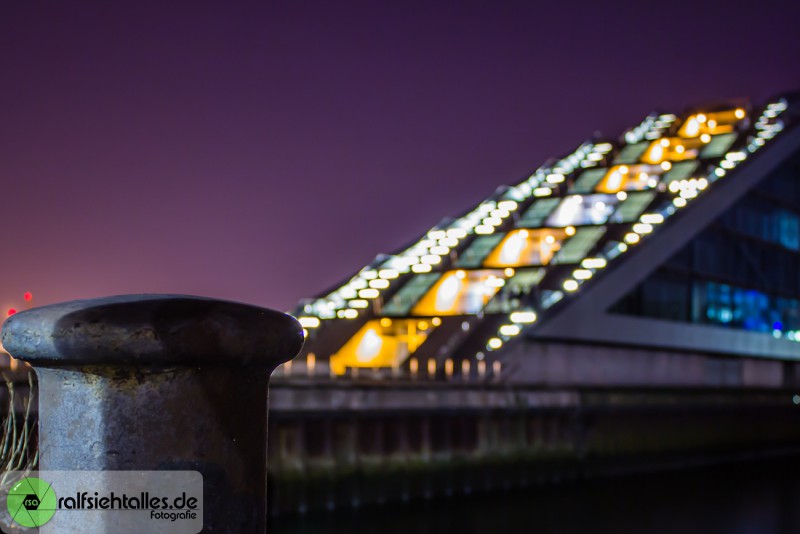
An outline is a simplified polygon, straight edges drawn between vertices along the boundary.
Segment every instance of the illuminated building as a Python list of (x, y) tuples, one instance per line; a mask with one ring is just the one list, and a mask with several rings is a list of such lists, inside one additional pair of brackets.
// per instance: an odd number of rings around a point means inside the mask
[[(412, 358), (427, 362), (443, 376), (446, 361), (505, 360), (519, 339), (552, 338), (639, 344), (675, 348), (706, 351), (713, 348), (692, 340), (703, 336), (683, 334), (702, 325), (724, 326), (726, 335), (738, 329), (736, 347), (744, 355), (771, 345), (763, 356), (785, 357), (798, 351), (792, 343), (800, 338), (800, 197), (795, 195), (797, 144), (773, 148), (791, 129), (793, 115), (788, 98), (776, 98), (760, 108), (740, 103), (710, 106), (680, 114), (653, 114), (617, 139), (585, 141), (571, 153), (538, 169), (518, 184), (502, 189), (464, 214), (438, 224), (409, 247), (390, 255), (382, 255), (332, 291), (302, 304), (295, 312), (308, 327), (307, 351), (329, 360), (332, 373), (339, 376), (357, 368), (408, 370)], [(713, 330), (717, 350), (729, 343)], [(660, 320), (642, 326), (642, 316)]]
[(800, 95), (788, 95), (755, 107), (741, 102), (706, 106), (679, 114), (655, 113), (616, 139), (592, 139), (516, 184), (504, 188), (462, 215), (441, 222), (406, 248), (378, 258), (335, 288), (295, 309), (307, 329), (306, 353), (276, 373), (271, 395), (270, 468), (276, 489), (271, 495), (273, 506), (286, 510), (348, 506), (353, 502), (380, 502), (527, 485), (543, 480), (579, 478), (602, 472), (687, 465), (794, 449), (800, 446), (800, 177)]

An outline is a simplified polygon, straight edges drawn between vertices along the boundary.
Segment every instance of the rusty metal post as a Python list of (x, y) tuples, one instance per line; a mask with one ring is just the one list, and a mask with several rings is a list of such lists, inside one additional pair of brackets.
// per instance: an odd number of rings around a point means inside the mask
[(269, 376), (276, 366), (296, 356), (303, 343), (302, 327), (292, 317), (275, 311), (242, 304), (188, 296), (160, 295), (135, 295), (69, 302), (31, 309), (10, 317), (2, 327), (2, 342), (8, 353), (33, 365), (39, 380), (39, 462), (41, 470), (198, 470), (204, 477), (204, 531), (242, 533), (266, 531), (267, 391)]

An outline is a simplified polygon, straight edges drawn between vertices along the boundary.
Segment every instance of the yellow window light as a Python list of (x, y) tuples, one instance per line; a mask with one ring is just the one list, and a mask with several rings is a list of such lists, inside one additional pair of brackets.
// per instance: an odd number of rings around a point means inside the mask
[(502, 288), (505, 284), (505, 279), (492, 276), (490, 277), (484, 282), (487, 287), (496, 288)]
[(307, 316), (305, 317), (298, 317), (298, 321), (302, 327), (307, 328), (316, 328), (320, 326), (320, 318), (311, 316)]
[(483, 264), (488, 267), (515, 267), (531, 265), (545, 265), (549, 263), (554, 255), (560, 248), (562, 243), (567, 237), (566, 229), (538, 229), (532, 230), (520, 229), (510, 231), (486, 259)]
[(623, 191), (642, 190), (652, 187), (649, 180), (652, 175), (659, 175), (664, 171), (658, 165), (652, 164), (638, 164), (630, 166), (624, 165), (612, 166), (598, 184), (594, 191), (601, 193), (606, 193), (611, 194)]
[(592, 276), (592, 271), (591, 271), (587, 269), (576, 269), (573, 273), (573, 277), (578, 280), (586, 280), (591, 278)]
[(737, 109), (699, 113), (691, 115), (685, 120), (678, 132), (679, 137), (690, 139), (705, 135), (715, 135), (732, 132), (736, 124), (747, 115), (745, 110), (738, 107)]
[(579, 285), (577, 281), (572, 279), (567, 279), (563, 284), (564, 289), (567, 291), (572, 292), (578, 289)]
[(512, 312), (508, 318), (514, 323), (527, 324), (535, 322), (537, 317), (534, 311), (520, 311), (518, 312)]
[(499, 329), (499, 333), (504, 336), (511, 337), (515, 336), (519, 334), (521, 330), (519, 326), (515, 324), (511, 324), (509, 325), (502, 325)]
[(630, 244), (634, 244), (639, 242), (640, 238), (639, 234), (635, 233), (629, 233), (625, 235), (624, 239), (626, 243)]
[(424, 329), (419, 327), (420, 321), (405, 319), (393, 319), (383, 318), (379, 320), (370, 320), (353, 336), (347, 341), (337, 353), (331, 356), (330, 361), (332, 373), (339, 375), (344, 374), (347, 368), (395, 368), (408, 359), (427, 338), (432, 330), (430, 325), (426, 324)]
[(640, 219), (642, 223), (651, 224), (658, 224), (663, 223), (664, 219), (663, 215), (659, 214), (643, 214)]
[(598, 269), (603, 268), (608, 264), (604, 258), (587, 258), (582, 261), (581, 265), (585, 268), (590, 269)]
[(659, 164), (665, 161), (678, 161), (697, 158), (699, 152), (699, 148), (704, 144), (700, 139), (694, 138), (661, 138), (663, 139), (653, 141), (643, 154), (641, 158), (642, 162), (652, 164)]
[(502, 270), (484, 270), (458, 271), (449, 271), (443, 274), (418, 302), (413, 308), (411, 314), (417, 316), (431, 316), (473, 314), (478, 313), (495, 294), (504, 283)]

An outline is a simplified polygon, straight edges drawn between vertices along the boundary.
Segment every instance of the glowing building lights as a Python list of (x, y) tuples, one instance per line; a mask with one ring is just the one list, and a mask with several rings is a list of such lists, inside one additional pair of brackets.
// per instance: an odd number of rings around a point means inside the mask
[(320, 319), (316, 317), (298, 317), (298, 321), (302, 327), (307, 328), (316, 328), (320, 326)]
[(567, 279), (569, 280), (564, 281), (563, 286), (566, 291), (572, 292), (578, 289), (579, 285), (577, 281), (572, 279)]
[(532, 230), (518, 229), (509, 232), (494, 251), (490, 253), (483, 264), (490, 267), (516, 267), (526, 265), (543, 265), (549, 263), (553, 256), (560, 248), (567, 235), (563, 229), (538, 229)]
[(642, 223), (651, 224), (658, 224), (663, 223), (664, 219), (663, 215), (659, 214), (643, 214), (640, 219)]
[(580, 263), (584, 268), (591, 269), (599, 269), (603, 268), (608, 264), (604, 258), (586, 258)]
[[(452, 326), (469, 339), (485, 331), (473, 328), (485, 315), (496, 318), (505, 313), (508, 320), (495, 322), (496, 333), (476, 356), (478, 377), (489, 369), (483, 351), (499, 349), (537, 320), (537, 314), (574, 292), (661, 223), (730, 172), (791, 124), (778, 116), (789, 107), (784, 100), (772, 102), (748, 120), (749, 111), (742, 107), (715, 107), (678, 116), (670, 114), (649, 115), (640, 124), (626, 131), (619, 142), (584, 143), (567, 156), (539, 168), (520, 184), (500, 189), (465, 215), (443, 221), (414, 244), (394, 256), (380, 256), (330, 294), (302, 305), (299, 321), (315, 354), (331, 354), (331, 373), (341, 374), (350, 369), (354, 376), (361, 367), (388, 367), (398, 373), (403, 367), (436, 375), (437, 361), (414, 353), (432, 331), (454, 316)], [(314, 334), (319, 327), (361, 317), (366, 324), (349, 323), (360, 329), (339, 347), (325, 350), (316, 347), (328, 336)], [(800, 342), (800, 332), (776, 330), (776, 336)], [(442, 365), (447, 377), (453, 375), (455, 359), (449, 358)], [(459, 356), (465, 377), (470, 371), (470, 361)], [(385, 293), (386, 299), (372, 302), (396, 283), (397, 291)], [(562, 280), (561, 287), (552, 288), (553, 278)], [(629, 229), (618, 237), (621, 225)]]
[(445, 273), (420, 299), (411, 311), (412, 315), (421, 316), (473, 314), (478, 313), (505, 283), (501, 275), (503, 271), (489, 270), (478, 270), (468, 271), (458, 270)]
[(523, 324), (529, 324), (535, 322), (537, 317), (534, 311), (519, 311), (517, 312), (512, 312), (509, 317), (510, 321), (514, 323)]
[(577, 280), (586, 280), (591, 278), (593, 273), (589, 270), (585, 269), (576, 269), (573, 273), (573, 277)]
[(500, 334), (507, 337), (511, 337), (515, 336), (519, 334), (521, 330), (519, 326), (515, 324), (509, 325), (502, 325), (499, 330)]

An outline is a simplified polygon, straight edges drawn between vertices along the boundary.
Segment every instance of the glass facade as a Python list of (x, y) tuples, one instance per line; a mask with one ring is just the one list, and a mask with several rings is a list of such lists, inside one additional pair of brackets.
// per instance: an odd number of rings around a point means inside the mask
[[(296, 312), (306, 332), (305, 352), (330, 359), (332, 372), (339, 374), (362, 367), (399, 369), (419, 350), (419, 358), (445, 355), (482, 360), (527, 330), (557, 302), (577, 297), (605, 268), (642, 242), (658, 238), (659, 228), (700, 196), (750, 158), (785, 128), (786, 99), (779, 99), (758, 110), (728, 105), (690, 111), (681, 116), (669, 113), (651, 114), (618, 139), (587, 141), (565, 156), (550, 160), (515, 186), (497, 188), (491, 196), (455, 218), (446, 218), (403, 249), (376, 258), (331, 292), (302, 304)], [(800, 341), (797, 313), (800, 294), (800, 200), (795, 161), (722, 217), (615, 307), (616, 311), (684, 321), (719, 324), (786, 335)], [(443, 329), (427, 335), (444, 322)]]
[(800, 332), (800, 152), (764, 179), (761, 184), (739, 201), (612, 308), (611, 312), (706, 324), (711, 324), (778, 335)]

